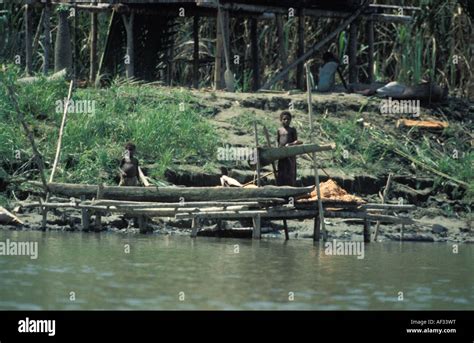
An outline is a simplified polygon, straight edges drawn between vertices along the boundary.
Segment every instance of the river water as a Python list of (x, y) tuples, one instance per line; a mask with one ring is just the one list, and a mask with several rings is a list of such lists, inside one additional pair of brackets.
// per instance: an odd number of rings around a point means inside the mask
[(310, 240), (293, 239), (287, 242), (276, 239), (264, 239), (260, 241), (200, 237), (194, 240), (187, 236), (161, 235), (123, 235), (115, 233), (100, 233), (17, 231), (0, 230), (0, 242), (37, 242), (38, 252), (37, 260), (26, 256), (0, 256), (0, 310), (79, 309), (195, 309), (294, 310), (439, 309), (474, 309), (474, 245), (458, 245), (458, 252), (454, 254), (452, 244), (438, 243), (405, 243), (393, 242), (364, 244), (364, 257), (327, 255), (325, 247)]

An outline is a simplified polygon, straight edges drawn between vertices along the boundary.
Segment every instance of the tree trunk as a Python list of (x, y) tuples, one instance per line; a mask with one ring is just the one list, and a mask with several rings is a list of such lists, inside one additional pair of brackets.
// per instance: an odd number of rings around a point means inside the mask
[(125, 60), (126, 68), (126, 78), (134, 78), (135, 74), (134, 73), (134, 29), (133, 31), (134, 25), (134, 11), (129, 15), (129, 19), (125, 14), (122, 17), (123, 21), (126, 31), (127, 43)]
[(98, 20), (97, 16), (99, 15), (95, 12), (92, 12), (90, 15), (91, 20), (90, 45), (90, 70), (89, 79), (91, 84), (94, 84), (97, 72), (97, 36), (98, 32), (97, 30)]
[[(276, 17), (276, 21), (277, 33), (279, 45), (279, 57), (281, 62), (281, 66), (282, 70), (286, 69), (288, 65), (288, 56), (287, 47), (285, 44), (283, 18), (281, 14), (277, 14)], [(286, 90), (289, 88), (289, 83), (288, 74), (286, 74), (283, 79), (283, 89)]]
[(251, 43), (252, 65), (252, 77), (253, 75), (252, 91), (257, 91), (260, 87), (260, 83), (259, 72), (260, 74), (259, 65), (258, 40), (258, 23), (256, 18), (251, 18)]
[(349, 83), (357, 83), (358, 81), (357, 55), (357, 44), (358, 46), (357, 37), (357, 31), (359, 20), (355, 20), (350, 26), (349, 41)]
[(43, 24), (44, 30), (44, 52), (43, 71), (43, 75), (47, 75), (49, 68), (50, 51), (51, 47), (50, 32), (50, 25), (51, 5), (48, 3), (46, 3), (44, 9), (44, 20)]
[(58, 14), (58, 31), (56, 36), (55, 51), (55, 64), (54, 68), (55, 72), (57, 72), (63, 69), (67, 70), (69, 76), (72, 71), (72, 55), (71, 40), (70, 31), (69, 27), (68, 20), (69, 11), (59, 11)]
[[(302, 11), (301, 9), (298, 18), (298, 26), (297, 31), (298, 37), (297, 54), (297, 58), (299, 58), (304, 55), (304, 15)], [(301, 62), (297, 65), (296, 78), (296, 88), (303, 90), (304, 88), (304, 84), (303, 77), (304, 75), (303, 62)]]
[(31, 75), (32, 69), (32, 8), (30, 5), (26, 5), (25, 8), (25, 64), (25, 72), (27, 76)]

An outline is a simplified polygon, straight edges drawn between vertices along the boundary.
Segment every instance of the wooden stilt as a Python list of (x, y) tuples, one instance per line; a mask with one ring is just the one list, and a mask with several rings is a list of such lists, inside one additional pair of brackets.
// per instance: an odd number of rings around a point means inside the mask
[(256, 164), (257, 182), (257, 186), (260, 187), (261, 183), (260, 177), (261, 172), (260, 168), (261, 168), (260, 162), (258, 136), (258, 134), (257, 123), (255, 119), (254, 124), (255, 144), (255, 148), (257, 152), (256, 155), (257, 159)]
[(140, 215), (139, 217), (138, 215), (138, 221), (139, 229), (140, 233), (146, 233), (147, 227), (146, 223), (146, 219), (144, 215)]
[(43, 41), (44, 49), (43, 74), (45, 75), (48, 73), (49, 69), (49, 62), (50, 56), (51, 42), (50, 38), (51, 38), (50, 28), (51, 6), (51, 4), (47, 1), (44, 6), (44, 20), (43, 24), (44, 32), (44, 43)]
[(314, 218), (313, 238), (313, 241), (318, 242), (320, 241), (321, 223), (318, 214), (316, 214)]
[(94, 12), (91, 12), (90, 17), (91, 26), (90, 27), (90, 67), (89, 80), (91, 84), (95, 84), (95, 80), (97, 73), (97, 49), (98, 27), (98, 13)]
[[(101, 231), (102, 229), (101, 212), (99, 211), (97, 211), (95, 215), (95, 230), (97, 231)], [(104, 186), (101, 182), (98, 186), (96, 199), (99, 200), (103, 198), (104, 188)]]
[[(82, 223), (82, 229), (85, 231), (89, 230), (90, 224), (90, 217), (89, 210), (84, 208), (81, 209)], [(85, 196), (81, 196), (81, 201), (83, 201), (85, 200)]]
[(68, 19), (69, 13), (68, 9), (61, 9), (57, 11), (58, 15), (58, 26), (57, 30), (55, 46), (54, 63), (54, 71), (58, 72), (66, 68), (68, 76), (71, 76), (73, 63), (72, 62), (72, 55), (71, 36)]
[(289, 240), (289, 234), (288, 230), (287, 221), (285, 218), (283, 221), (285, 236), (285, 240)]
[[(298, 18), (298, 28), (297, 30), (298, 34), (297, 57), (298, 58), (302, 57), (304, 54), (304, 15), (303, 10), (300, 10)], [(301, 62), (297, 65), (296, 78), (296, 88), (303, 90), (304, 88), (304, 83), (303, 79), (304, 75), (304, 67), (303, 62)]]
[(374, 79), (374, 22), (373, 20), (369, 18), (366, 23), (366, 28), (368, 44), (368, 82), (372, 84), (375, 80)]
[(223, 36), (222, 29), (219, 18), (221, 10), (219, 7), (216, 19), (216, 42), (215, 59), (214, 82), (214, 89), (218, 90), (224, 88), (223, 81), (223, 70), (224, 72), (223, 63)]
[(350, 26), (349, 41), (349, 83), (358, 83), (357, 56), (357, 44), (358, 46), (357, 37), (357, 31), (359, 20), (355, 20)]
[(26, 4), (25, 7), (24, 19), (25, 27), (25, 71), (26, 75), (30, 75), (32, 71), (32, 9), (31, 5)]
[(253, 233), (252, 238), (255, 239), (261, 239), (261, 219), (260, 215), (257, 215), (253, 217)]
[(200, 225), (200, 219), (195, 217), (193, 217), (192, 220), (192, 227), (191, 237), (193, 238), (197, 237), (198, 231), (199, 233)]
[(198, 89), (199, 85), (199, 16), (194, 16), (193, 21), (193, 39), (194, 43), (193, 58), (193, 87)]
[[(285, 43), (285, 39), (283, 25), (283, 17), (281, 14), (277, 14), (276, 17), (276, 24), (278, 41), (279, 57), (281, 62), (281, 66), (282, 70), (286, 69), (288, 65), (288, 54), (287, 47)], [(289, 88), (289, 83), (288, 74), (286, 74), (283, 79), (283, 89), (286, 90)]]
[(252, 91), (257, 91), (260, 87), (260, 76), (259, 63), (258, 40), (258, 22), (256, 18), (251, 18), (250, 20), (251, 32), (250, 37), (251, 35), (251, 43), (252, 65)]
[(363, 232), (364, 242), (369, 244), (371, 235), (370, 230), (370, 221), (366, 219), (364, 221), (364, 227)]
[(123, 21), (126, 31), (127, 42), (126, 51), (125, 61), (126, 67), (126, 78), (135, 78), (134, 65), (134, 21), (135, 13), (131, 12), (128, 16), (124, 14), (122, 16)]

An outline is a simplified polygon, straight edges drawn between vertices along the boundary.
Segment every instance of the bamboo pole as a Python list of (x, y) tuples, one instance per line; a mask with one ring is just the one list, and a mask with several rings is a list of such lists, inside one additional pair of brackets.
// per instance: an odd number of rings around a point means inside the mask
[(256, 166), (257, 178), (257, 187), (260, 187), (261, 185), (260, 172), (261, 174), (260, 167), (261, 167), (260, 162), (259, 150), (258, 133), (257, 126), (257, 122), (255, 119), (254, 124), (255, 143), (256, 148), (255, 148), (257, 152), (256, 155), (257, 162)]
[[(326, 240), (326, 233), (324, 219), (324, 212), (322, 202), (320, 187), (318, 168), (316, 158), (316, 154), (314, 151), (312, 154), (315, 180), (315, 186), (317, 191), (318, 201), (318, 207), (319, 217), (318, 215), (320, 225), (316, 225), (315, 223), (315, 230), (313, 240), (315, 241), (319, 241), (319, 226), (321, 227), (322, 234), (323, 236), (323, 240)], [(312, 103), (311, 82), (309, 65), (307, 62), (305, 65), (306, 69), (307, 87), (307, 93), (308, 109), (310, 128), (310, 140), (313, 144), (314, 140), (314, 130), (312, 114), (313, 115)]]
[(217, 12), (216, 23), (216, 37), (215, 54), (214, 77), (214, 89), (219, 90), (223, 88), (223, 75), (222, 60), (223, 56), (222, 55), (224, 47), (223, 46), (223, 30), (221, 20), (219, 20), (220, 16), (222, 15), (220, 6)]
[(65, 126), (68, 109), (72, 93), (73, 85), (73, 80), (70, 81), (70, 82), (67, 99), (65, 104), (64, 105), (63, 115), (58, 137), (57, 146), (55, 157), (51, 174), (49, 180), (50, 183), (53, 182), (54, 177), (57, 167), (60, 155), (63, 135)]

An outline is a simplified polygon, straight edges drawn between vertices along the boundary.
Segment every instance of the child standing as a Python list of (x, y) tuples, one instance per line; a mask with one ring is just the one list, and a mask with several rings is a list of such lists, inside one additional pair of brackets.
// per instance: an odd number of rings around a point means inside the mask
[[(287, 111), (283, 111), (280, 115), (280, 121), (282, 125), (277, 132), (277, 142), (279, 147), (283, 147), (302, 144), (302, 142), (298, 140), (297, 135), (297, 130), (290, 126), (292, 118), (291, 112)], [(276, 181), (278, 186), (296, 186), (296, 157), (294, 156), (278, 160), (278, 170), (277, 177)]]
[(119, 169), (121, 173), (120, 182), (119, 186), (138, 186), (139, 169), (138, 164), (138, 160), (133, 156), (136, 150), (136, 146), (132, 143), (128, 142), (125, 146), (125, 153), (120, 163)]

